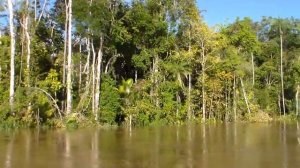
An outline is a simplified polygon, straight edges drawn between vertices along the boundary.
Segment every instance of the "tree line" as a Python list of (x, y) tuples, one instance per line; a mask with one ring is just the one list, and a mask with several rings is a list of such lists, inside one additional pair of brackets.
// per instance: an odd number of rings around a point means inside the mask
[(87, 123), (142, 125), (161, 124), (176, 124), (188, 121), (212, 121), (267, 120), (279, 116), (299, 116), (300, 67), (300, 20), (295, 18), (278, 18), (264, 17), (259, 21), (254, 21), (249, 18), (237, 19), (231, 24), (209, 27), (205, 22), (194, 0), (135, 0), (128, 2), (121, 0), (30, 0), (19, 1), (7, 0), (1, 2), (0, 31), (0, 122), (8, 125), (20, 123), (32, 126), (43, 124), (60, 127), (66, 123), (70, 124)]

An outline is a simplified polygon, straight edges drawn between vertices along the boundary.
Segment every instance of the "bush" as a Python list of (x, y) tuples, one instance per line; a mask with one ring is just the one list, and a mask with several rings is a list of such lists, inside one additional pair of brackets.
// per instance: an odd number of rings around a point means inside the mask
[(116, 123), (116, 118), (119, 113), (120, 113), (121, 109), (121, 101), (120, 96), (116, 87), (116, 83), (115, 82), (111, 77), (107, 76), (103, 76), (102, 79), (101, 88), (100, 107), (100, 122), (103, 123), (110, 124), (112, 125)]
[(257, 113), (253, 113), (247, 114), (245, 116), (246, 120), (252, 122), (269, 122), (273, 120), (268, 114), (269, 113), (261, 112), (255, 112)]

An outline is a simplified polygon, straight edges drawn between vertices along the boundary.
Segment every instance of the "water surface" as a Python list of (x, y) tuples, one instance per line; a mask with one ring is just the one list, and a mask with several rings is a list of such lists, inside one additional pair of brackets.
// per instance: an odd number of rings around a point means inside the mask
[(299, 124), (270, 123), (268, 124), (228, 124), (206, 125), (175, 126), (165, 127), (135, 128), (130, 132), (127, 128), (109, 129), (82, 129), (73, 131), (59, 130), (20, 130), (12, 132), (0, 132), (0, 167), (7, 168), (121, 168), (227, 168), (269, 168), (300, 168), (300, 131)]

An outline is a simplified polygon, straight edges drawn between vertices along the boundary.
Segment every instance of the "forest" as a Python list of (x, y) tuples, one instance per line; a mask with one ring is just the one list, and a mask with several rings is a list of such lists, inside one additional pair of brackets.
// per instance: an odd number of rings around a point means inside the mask
[(300, 20), (296, 18), (274, 18), (266, 16), (255, 22), (250, 18), (237, 18), (233, 23), (217, 25), (213, 27), (207, 25), (201, 11), (201, 4), (197, 4), (195, 0), (134, 0), (130, 2), (122, 0), (0, 0), (0, 127), (16, 127), (20, 126), (33, 127), (40, 126), (59, 127), (97, 124), (102, 125), (121, 125), (138, 126), (180, 124), (187, 122), (234, 122), (238, 121), (261, 122), (269, 121), (279, 118), (289, 118), (296, 119), (299, 115), (300, 65)]

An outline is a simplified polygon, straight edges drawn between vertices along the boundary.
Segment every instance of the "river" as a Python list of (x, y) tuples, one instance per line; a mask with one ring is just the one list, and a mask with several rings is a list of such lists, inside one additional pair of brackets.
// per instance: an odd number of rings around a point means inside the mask
[(233, 123), (223, 124), (195, 125), (135, 128), (130, 131), (126, 128), (104, 129), (81, 129), (69, 131), (65, 130), (48, 130), (36, 129), (30, 130), (4, 131), (0, 132), (0, 167), (7, 168), (261, 168), (300, 168), (300, 124), (271, 123), (259, 124)]

